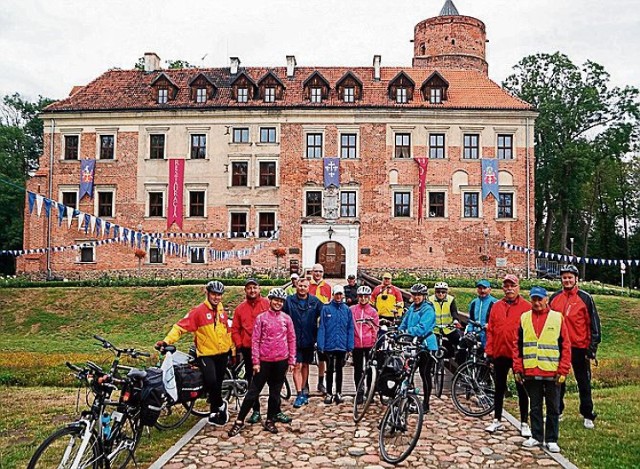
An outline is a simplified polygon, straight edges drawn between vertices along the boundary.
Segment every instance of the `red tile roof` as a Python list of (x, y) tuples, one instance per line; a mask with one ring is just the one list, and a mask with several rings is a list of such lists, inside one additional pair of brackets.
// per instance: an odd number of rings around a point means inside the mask
[[(163, 70), (152, 72), (145, 72), (137, 70), (109, 70), (70, 96), (47, 107), (45, 111), (104, 111), (127, 110), (246, 108), (318, 108), (343, 107), (479, 109), (520, 110), (534, 110), (531, 105), (511, 95), (478, 70), (437, 70), (449, 83), (447, 94), (448, 99), (441, 104), (431, 104), (424, 101), (420, 89), (423, 83), (436, 70), (425, 68), (382, 67), (380, 81), (374, 81), (374, 67), (297, 67), (293, 79), (286, 78), (286, 67), (267, 68), (259, 67), (240, 68), (256, 83), (271, 70), (286, 86), (283, 99), (272, 103), (266, 103), (260, 100), (251, 100), (247, 103), (238, 103), (232, 98), (230, 85), (237, 75), (230, 75), (229, 68)], [(388, 97), (388, 83), (402, 71), (414, 81), (416, 85), (413, 101), (405, 104), (397, 104)], [(329, 81), (332, 89), (328, 99), (320, 103), (310, 103), (305, 96), (303, 82), (317, 70)], [(354, 103), (344, 103), (335, 91), (336, 82), (350, 71), (364, 83), (362, 99)], [(205, 103), (196, 103), (191, 97), (189, 82), (201, 72), (217, 87), (216, 95)], [(179, 89), (175, 97), (165, 104), (157, 104), (152, 82), (164, 73)]]

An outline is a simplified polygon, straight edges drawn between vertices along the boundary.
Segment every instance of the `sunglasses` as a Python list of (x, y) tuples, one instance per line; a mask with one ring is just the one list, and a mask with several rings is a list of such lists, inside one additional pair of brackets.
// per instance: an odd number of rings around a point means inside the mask
[(435, 290), (435, 293), (440, 294), (447, 293), (447, 290)]

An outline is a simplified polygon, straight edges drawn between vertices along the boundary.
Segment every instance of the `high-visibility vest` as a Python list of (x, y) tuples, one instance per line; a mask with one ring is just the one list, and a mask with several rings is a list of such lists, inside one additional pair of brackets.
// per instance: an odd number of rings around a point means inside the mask
[(550, 310), (541, 333), (539, 337), (537, 336), (533, 325), (532, 316), (532, 311), (528, 311), (521, 316), (521, 325), (523, 332), (523, 365), (525, 370), (538, 368), (543, 371), (556, 372), (558, 368), (560, 357), (560, 350), (558, 342), (561, 332), (563, 317), (561, 313)]
[[(454, 299), (454, 296), (447, 295), (445, 301), (441, 303), (437, 300), (435, 295), (431, 295), (429, 298), (435, 309), (436, 315), (436, 326), (441, 326), (451, 324), (453, 321), (451, 314), (450, 306)], [(451, 328), (444, 328), (443, 332), (445, 335), (450, 333), (454, 330)], [(440, 329), (435, 328), (434, 333), (440, 333)]]

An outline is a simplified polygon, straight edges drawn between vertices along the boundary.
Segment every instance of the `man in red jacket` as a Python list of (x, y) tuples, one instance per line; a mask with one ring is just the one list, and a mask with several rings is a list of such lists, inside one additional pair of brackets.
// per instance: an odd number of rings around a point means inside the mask
[[(532, 436), (521, 444), (524, 448), (538, 447), (543, 441), (550, 452), (555, 453), (561, 452), (558, 445), (559, 421), (559, 403), (560, 385), (564, 383), (571, 366), (571, 347), (566, 320), (561, 313), (549, 309), (547, 291), (541, 287), (532, 287), (530, 293), (532, 309), (521, 316), (517, 347), (514, 352), (513, 367), (517, 383), (523, 383), (530, 399)], [(546, 423), (543, 423), (543, 400), (546, 405)]]
[[(251, 350), (252, 342), (252, 335), (256, 317), (261, 313), (268, 310), (270, 306), (269, 300), (261, 296), (259, 284), (257, 280), (250, 278), (245, 283), (245, 300), (235, 308), (233, 318), (231, 330), (233, 340), (237, 353), (241, 353), (243, 357), (245, 370), (245, 378), (250, 386), (253, 376), (253, 370)], [(260, 403), (257, 398), (253, 406), (253, 413), (249, 419), (249, 423), (254, 424), (261, 420), (260, 409)]]
[[(561, 312), (565, 318), (571, 343), (571, 363), (579, 391), (580, 407), (580, 412), (584, 419), (584, 428), (593, 429), (596, 416), (594, 412), (591, 390), (591, 371), (590, 360), (595, 360), (598, 346), (601, 340), (601, 332), (600, 321), (594, 301), (589, 294), (578, 288), (578, 269), (572, 265), (566, 265), (560, 269), (563, 289), (555, 293), (550, 300), (551, 309)], [(566, 388), (563, 383), (560, 395), (560, 415), (564, 409), (564, 396)]]
[[(487, 326), (487, 341), (485, 351), (488, 359), (494, 363), (495, 395), (495, 403), (494, 420), (485, 430), (492, 433), (504, 428), (500, 421), (502, 416), (504, 396), (507, 388), (507, 379), (509, 370), (512, 369), (514, 352), (521, 315), (531, 309), (531, 304), (520, 295), (519, 279), (516, 275), (508, 274), (503, 279), (504, 298), (496, 302), (492, 307)], [(522, 384), (515, 383), (519, 401), (521, 428), (521, 435), (525, 437), (531, 437), (531, 431), (528, 422), (528, 397)]]

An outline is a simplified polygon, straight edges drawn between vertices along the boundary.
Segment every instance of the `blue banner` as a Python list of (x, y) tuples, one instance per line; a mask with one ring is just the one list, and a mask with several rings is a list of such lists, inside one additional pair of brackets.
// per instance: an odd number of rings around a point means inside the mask
[(490, 194), (492, 194), (497, 201), (499, 192), (498, 179), (498, 159), (482, 159), (482, 199), (484, 200)]
[(341, 159), (334, 157), (323, 158), (324, 176), (324, 188), (327, 188), (334, 184), (335, 188), (340, 186), (340, 170), (339, 165)]
[(86, 195), (93, 199), (94, 176), (96, 160), (86, 160), (81, 160), (80, 165), (80, 177), (79, 200), (81, 200)]

